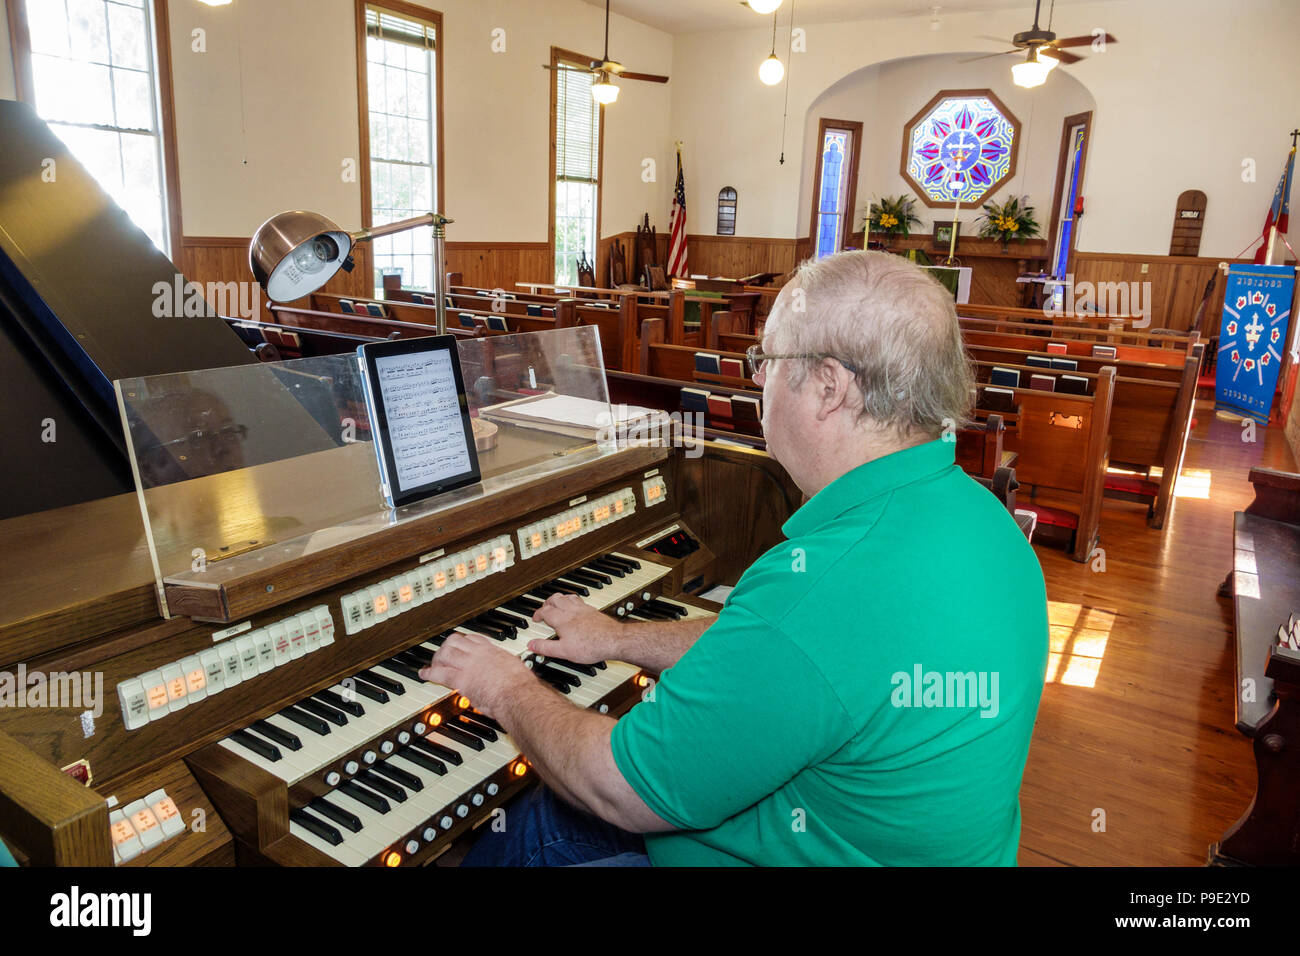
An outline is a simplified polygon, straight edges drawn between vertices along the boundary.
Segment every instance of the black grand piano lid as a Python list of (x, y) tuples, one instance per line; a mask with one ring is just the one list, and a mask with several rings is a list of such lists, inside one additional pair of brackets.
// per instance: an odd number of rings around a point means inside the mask
[[(202, 317), (157, 317), (153, 308), (160, 283), (174, 289), (180, 272), (98, 185), (28, 104), (0, 99), (0, 320), (6, 325), (0, 341), (0, 369), (7, 373), (2, 393), (9, 403), (0, 420), (0, 436), (8, 460), (0, 472), (0, 517), (19, 515), (133, 490), (123, 431), (112, 384), (113, 380), (257, 363), (229, 325), (208, 308)], [(281, 408), (288, 431), (301, 429), (302, 407)], [(55, 421), (58, 441), (43, 441), (42, 422)]]

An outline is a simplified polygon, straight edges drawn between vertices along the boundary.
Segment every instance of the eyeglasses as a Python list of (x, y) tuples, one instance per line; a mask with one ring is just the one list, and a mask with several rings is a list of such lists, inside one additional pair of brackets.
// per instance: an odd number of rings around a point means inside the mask
[(859, 369), (854, 365), (832, 354), (826, 353), (788, 353), (778, 354), (761, 352), (758, 344), (749, 347), (746, 352), (751, 378), (763, 373), (768, 362), (777, 359), (797, 358), (812, 359), (822, 359), (831, 358), (838, 362), (845, 368), (854, 374), (859, 374)]

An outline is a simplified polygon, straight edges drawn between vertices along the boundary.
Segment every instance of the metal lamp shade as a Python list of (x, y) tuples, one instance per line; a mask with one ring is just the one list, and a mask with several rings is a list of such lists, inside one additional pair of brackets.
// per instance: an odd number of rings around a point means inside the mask
[(257, 229), (250, 244), (249, 261), (252, 274), (272, 301), (289, 302), (310, 294), (325, 285), (344, 263), (351, 252), (353, 241), (350, 235), (326, 217), (305, 211), (286, 211), (271, 217)]

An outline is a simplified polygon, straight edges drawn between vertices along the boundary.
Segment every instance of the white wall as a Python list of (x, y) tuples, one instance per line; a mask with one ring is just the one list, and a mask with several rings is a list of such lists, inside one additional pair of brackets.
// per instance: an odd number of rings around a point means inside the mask
[[(291, 207), (323, 212), (349, 230), (360, 227), (360, 185), (341, 180), (342, 161), (359, 154), (354, 0), (238, 0), (236, 5), (212, 9), (193, 0), (171, 0), (173, 63), (185, 233), (191, 236), (247, 236), (269, 215)], [(604, 41), (601, 11), (577, 0), (429, 0), (428, 5), (443, 12), (446, 47), (443, 71), (445, 213), (457, 221), (447, 229), (451, 241), (547, 241), (548, 234), (549, 104), (550, 74), (544, 70), (552, 44), (599, 58)], [(619, 102), (606, 111), (602, 233), (630, 231), (645, 211), (664, 230), (671, 197), (668, 87), (624, 80)], [(672, 38), (658, 30), (615, 16), (611, 31), (611, 54), (634, 71), (667, 74), (672, 66)], [(641, 162), (646, 156), (658, 160), (658, 182), (643, 183)], [(206, 29), (207, 53), (191, 52), (191, 30)], [(506, 52), (492, 53), (492, 29), (505, 29)], [(243, 116), (240, 111), (239, 15), (242, 19)]]
[[(1120, 41), (1066, 70), (1090, 93), (1096, 103), (1086, 182), (1087, 212), (1080, 224), (1078, 249), (1116, 253), (1167, 254), (1175, 200), (1184, 189), (1201, 188), (1209, 197), (1202, 255), (1233, 256), (1258, 233), (1300, 109), (1300, 60), (1294, 53), (1300, 30), (1300, 4), (1292, 0), (1119, 0), (1057, 6), (1055, 29), (1061, 35), (1085, 34), (1101, 26)], [(741, 191), (737, 235), (792, 238), (806, 234), (807, 205), (801, 188), (813, 150), (799, 141), (812, 103), (845, 76), (870, 65), (909, 56), (969, 51), (974, 34), (1009, 36), (1027, 26), (1023, 10), (944, 16), (942, 30), (930, 31), (927, 17), (808, 25), (806, 53), (792, 54), (786, 165), (777, 167), (784, 89), (763, 87), (756, 78), (757, 66), (770, 49), (770, 29), (691, 34), (674, 38), (672, 133), (688, 143), (687, 162), (696, 201), (689, 228), (712, 232), (713, 199), (724, 184)], [(900, 154), (902, 129), (899, 122), (882, 148), (885, 158)], [(1257, 182), (1241, 182), (1241, 162), (1248, 157), (1258, 160)], [(1062, 77), (1055, 74), (1039, 92), (1047, 93)], [(719, 132), (719, 117), (737, 117)]]
[[(1078, 81), (1065, 74), (1037, 90), (1025, 90), (1011, 83), (1008, 64), (997, 59), (961, 64), (966, 54), (943, 54), (889, 62), (854, 72), (833, 86), (812, 104), (804, 124), (804, 154), (799, 199), (798, 234), (809, 236), (813, 181), (819, 148), (816, 139), (821, 118), (862, 121), (864, 142), (851, 232), (859, 229), (872, 199), (906, 193), (917, 197), (916, 212), (922, 223), (914, 231), (929, 232), (935, 219), (953, 219), (952, 209), (926, 207), (916, 190), (898, 173), (903, 127), (940, 89), (990, 89), (1020, 122), (1016, 174), (989, 197), (999, 202), (1011, 195), (1028, 195), (1045, 236), (1050, 224), (1063, 117), (1094, 109), (1093, 99)], [(962, 235), (974, 235), (979, 208), (963, 207), (957, 217), (964, 223)]]
[(16, 99), (16, 91), (10, 39), (8, 28), (7, 7), (7, 0), (0, 0), (0, 98), (7, 99)]

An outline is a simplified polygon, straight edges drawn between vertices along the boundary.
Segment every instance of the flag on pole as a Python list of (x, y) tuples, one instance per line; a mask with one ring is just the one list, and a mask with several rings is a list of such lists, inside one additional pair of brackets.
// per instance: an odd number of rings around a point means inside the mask
[(1282, 235), (1289, 234), (1289, 195), (1294, 169), (1296, 150), (1293, 146), (1290, 152), (1281, 177), (1275, 190), (1262, 232), (1263, 242), (1255, 254), (1254, 260), (1255, 264), (1264, 264), (1267, 255), (1272, 227), (1276, 226), (1277, 233)]
[(668, 273), (670, 277), (687, 275), (688, 269), (688, 260), (686, 230), (687, 208), (680, 146), (677, 151), (677, 169), (676, 182), (670, 216), (670, 238), (668, 260)]

